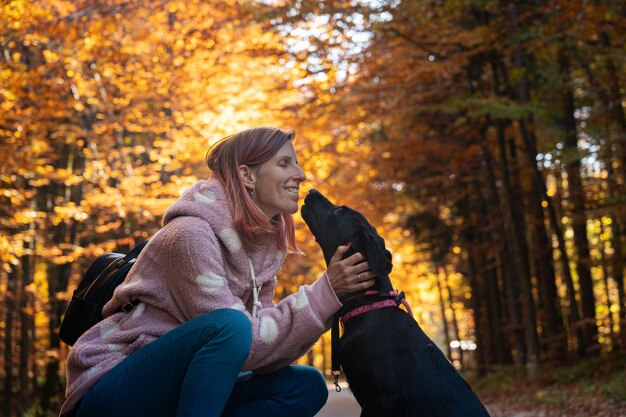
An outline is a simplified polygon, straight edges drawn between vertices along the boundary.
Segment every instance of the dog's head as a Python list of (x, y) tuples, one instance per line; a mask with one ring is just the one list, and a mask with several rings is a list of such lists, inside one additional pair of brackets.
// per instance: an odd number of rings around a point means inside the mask
[(338, 247), (347, 243), (351, 243), (349, 251), (345, 254), (344, 258), (358, 252), (365, 256), (372, 270), (377, 276), (375, 289), (380, 292), (388, 292), (393, 289), (388, 277), (392, 269), (391, 254), (385, 247), (385, 243), (374, 228), (361, 213), (349, 207), (335, 205), (318, 191), (313, 188), (305, 198), (301, 212), (304, 220), (322, 249), (327, 266)]

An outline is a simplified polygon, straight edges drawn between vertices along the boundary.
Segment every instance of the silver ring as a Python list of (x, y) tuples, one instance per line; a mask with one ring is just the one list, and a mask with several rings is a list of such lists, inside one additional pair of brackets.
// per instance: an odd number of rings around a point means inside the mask
[(360, 273), (357, 273), (357, 280), (360, 281)]

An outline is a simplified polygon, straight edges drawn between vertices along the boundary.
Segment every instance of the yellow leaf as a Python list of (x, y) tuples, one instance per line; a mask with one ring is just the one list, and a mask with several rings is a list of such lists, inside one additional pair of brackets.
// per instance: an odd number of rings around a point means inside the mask
[(59, 60), (59, 56), (57, 54), (50, 50), (45, 50), (44, 49), (43, 54), (47, 62), (51, 62), (49, 63), (55, 62)]

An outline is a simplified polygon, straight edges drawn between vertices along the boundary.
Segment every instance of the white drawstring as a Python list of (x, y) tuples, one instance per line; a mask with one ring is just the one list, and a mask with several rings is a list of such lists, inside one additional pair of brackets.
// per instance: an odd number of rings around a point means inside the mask
[(251, 259), (249, 256), (248, 259), (250, 270), (252, 285), (253, 300), (252, 315), (253, 317), (257, 317), (257, 308), (261, 308), (262, 304), (259, 300), (259, 296), (258, 296), (261, 286), (257, 287), (255, 274)]

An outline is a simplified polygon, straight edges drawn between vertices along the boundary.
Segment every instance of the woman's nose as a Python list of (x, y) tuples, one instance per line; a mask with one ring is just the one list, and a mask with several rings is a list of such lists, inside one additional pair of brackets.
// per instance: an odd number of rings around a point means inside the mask
[(306, 177), (303, 171), (300, 167), (301, 166), (296, 166), (296, 171), (293, 176), (293, 179), (300, 183), (306, 180)]

